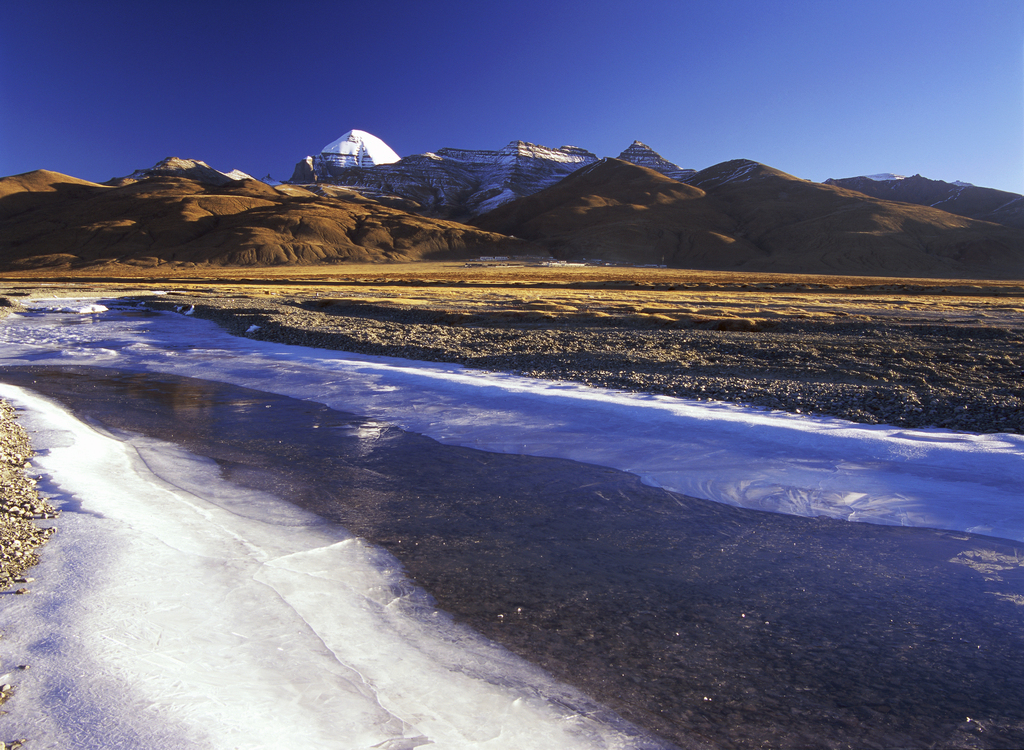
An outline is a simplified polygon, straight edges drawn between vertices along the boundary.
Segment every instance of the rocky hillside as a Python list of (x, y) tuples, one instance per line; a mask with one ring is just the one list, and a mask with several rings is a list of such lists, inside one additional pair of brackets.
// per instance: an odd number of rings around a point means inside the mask
[[(351, 188), (323, 183), (273, 186), (251, 179), (235, 179), (194, 160), (170, 159), (105, 186), (42, 170), (0, 180), (0, 268), (8, 270), (121, 264), (143, 267), (192, 265), (260, 266), (459, 259), (501, 255), (534, 255), (711, 270), (937, 278), (1024, 279), (1024, 230), (958, 216), (936, 208), (884, 200), (836, 186), (805, 181), (753, 161), (735, 159), (698, 172), (680, 169), (638, 142), (623, 154), (659, 170), (616, 158), (579, 165), (580, 152), (563, 148), (554, 155), (520, 143), (506, 153), (444, 150), (447, 156), (423, 155), (358, 170), (363, 173), (411, 164), (410, 159), (438, 160), (425, 183), (409, 178), (404, 197), (366, 195)], [(479, 208), (496, 202), (497, 207), (465, 224), (421, 215), (413, 194), (427, 202), (477, 189), (482, 174), (504, 181), (500, 193), (474, 203)], [(524, 193), (505, 203), (507, 193)]]
[(430, 216), (464, 220), (515, 198), (531, 194), (556, 183), (571, 172), (598, 159), (595, 155), (581, 148), (566, 146), (555, 149), (515, 140), (498, 151), (444, 148), (437, 151), (406, 157), (392, 163), (376, 164), (368, 167), (340, 166), (325, 158), (308, 157), (297, 165), (291, 181), (299, 184), (312, 182), (348, 187), (372, 197), (396, 197), (415, 202), (420, 212)]

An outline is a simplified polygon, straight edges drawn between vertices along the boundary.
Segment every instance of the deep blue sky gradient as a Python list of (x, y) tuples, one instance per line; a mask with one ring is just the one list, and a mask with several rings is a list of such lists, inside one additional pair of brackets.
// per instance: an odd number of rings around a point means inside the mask
[(603, 156), (615, 156), (637, 138), (683, 167), (700, 169), (728, 159), (748, 157), (809, 180), (892, 171), (1024, 192), (1024, 3), (1019, 0), (814, 0), (618, 1), (433, 2), (404, 0), (249, 2), (0, 0), (0, 176), (44, 168), (96, 181), (124, 175), (171, 155), (201, 159), (218, 168), (287, 180), (295, 163), (354, 127), (372, 132), (403, 156), (446, 147), (498, 149), (516, 138), (550, 146), (579, 145)]

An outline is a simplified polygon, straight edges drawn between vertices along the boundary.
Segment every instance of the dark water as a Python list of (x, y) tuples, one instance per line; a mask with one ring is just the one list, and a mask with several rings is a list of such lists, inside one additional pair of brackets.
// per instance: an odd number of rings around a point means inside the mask
[(694, 735), (725, 748), (1024, 747), (1024, 544), (958, 533), (797, 518), (723, 506), (643, 486), (633, 475), (563, 460), (493, 454), (453, 447), (313, 403), (207, 381), (87, 368), (0, 368), (0, 380), (28, 387), (66, 404), (82, 417), (111, 430), (131, 430), (167, 440), (217, 460), (234, 483), (273, 491), (387, 549), (403, 561), (408, 573), (450, 613), (659, 735), (686, 745)]

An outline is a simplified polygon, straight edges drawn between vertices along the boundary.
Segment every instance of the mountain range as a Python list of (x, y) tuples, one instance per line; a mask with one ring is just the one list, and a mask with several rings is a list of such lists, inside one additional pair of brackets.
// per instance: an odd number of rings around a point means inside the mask
[(962, 217), (935, 208), (882, 200), (836, 186), (809, 182), (750, 160), (733, 160), (700, 171), (680, 183), (652, 170), (617, 159), (607, 159), (573, 173), (557, 185), (505, 205), (471, 221), (475, 227), (536, 242), (556, 257), (578, 257), (709, 270), (947, 278), (1024, 278), (1024, 231)]
[(700, 171), (679, 167), (636, 140), (615, 158), (603, 158), (576, 146), (553, 148), (517, 141), (497, 151), (451, 149), (400, 158), (382, 141), (362, 131), (351, 131), (298, 164), (289, 184), (267, 184), (237, 172), (223, 173), (195, 160), (173, 158), (102, 185), (44, 170), (0, 179), (0, 268), (14, 269), (85, 266), (110, 263), (149, 267), (165, 264), (262, 265), (460, 259), (483, 255), (516, 255), (662, 265), (695, 269), (942, 278), (1024, 279), (1024, 230), (1013, 222), (1020, 217), (1022, 197), (967, 185), (888, 175), (814, 183), (749, 160), (732, 160)]

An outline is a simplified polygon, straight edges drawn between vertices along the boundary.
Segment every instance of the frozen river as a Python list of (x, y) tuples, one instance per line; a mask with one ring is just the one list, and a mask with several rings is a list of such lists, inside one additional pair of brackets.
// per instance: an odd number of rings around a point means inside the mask
[(30, 596), (6, 600), (3, 628), (33, 667), (0, 727), (60, 747), (196, 747), (670, 747), (619, 716), (683, 746), (820, 746), (827, 741), (949, 744), (975, 737), (1024, 737), (1020, 706), (1022, 571), (1016, 541), (1024, 540), (1024, 442), (1020, 437), (872, 427), (723, 405), (617, 393), (438, 365), (319, 351), (230, 337), (208, 322), (135, 308), (85, 314), (51, 312), (40, 310), (0, 322), (0, 394), (20, 405), (40, 455), (33, 463), (65, 511)]

